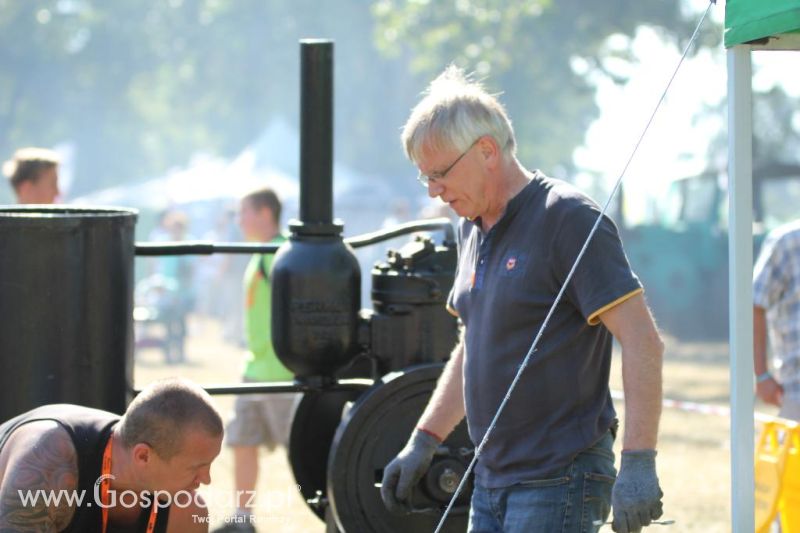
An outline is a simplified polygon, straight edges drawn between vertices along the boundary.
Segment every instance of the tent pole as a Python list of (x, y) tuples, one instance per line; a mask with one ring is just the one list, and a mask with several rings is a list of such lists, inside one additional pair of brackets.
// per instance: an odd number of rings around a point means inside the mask
[(754, 529), (754, 405), (752, 299), (753, 238), (752, 231), (752, 167), (751, 48), (746, 45), (737, 45), (727, 51), (728, 87), (728, 164), (729, 186), (729, 298), (730, 392), (731, 414), (731, 490), (732, 532), (737, 533), (752, 533)]

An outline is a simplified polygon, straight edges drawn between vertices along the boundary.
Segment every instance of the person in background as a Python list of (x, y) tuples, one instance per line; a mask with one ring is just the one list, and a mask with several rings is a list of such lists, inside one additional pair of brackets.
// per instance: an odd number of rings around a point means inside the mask
[[(656, 473), (655, 457), (661, 406), (663, 344), (645, 301), (641, 284), (629, 266), (615, 224), (585, 195), (568, 184), (524, 167), (516, 156), (516, 142), (510, 120), (499, 101), (457, 67), (450, 66), (434, 81), (405, 124), (402, 137), (406, 153), (419, 169), (418, 179), (431, 197), (440, 197), (459, 216), (457, 273), (446, 306), (463, 323), (462, 334), (417, 425), (404, 448), (384, 469), (380, 493), (388, 509), (402, 512), (417, 481), (424, 475), (438, 447), (465, 416), (473, 444), (480, 443), (592, 228), (600, 223), (560, 302), (477, 462), (469, 518), (470, 533), (577, 533), (597, 530), (596, 522), (605, 522), (613, 505), (613, 529), (618, 532), (637, 532), (662, 515), (662, 494)], [(621, 343), (625, 406), (625, 425), (619, 474), (615, 471), (613, 447), (618, 425), (609, 389), (613, 337)]]
[[(756, 391), (759, 398), (767, 403), (780, 407), (779, 417), (800, 421), (800, 221), (795, 221), (772, 230), (765, 240), (755, 266), (753, 287), (754, 299), (753, 315), (754, 321), (754, 368), (756, 376)], [(767, 354), (768, 339), (772, 349), (775, 375), (769, 369)]]
[[(188, 318), (195, 305), (194, 264), (196, 259), (183, 255), (169, 255), (150, 258), (147, 264), (149, 274), (137, 283), (136, 288), (137, 305), (152, 307), (157, 322), (163, 325), (165, 331), (164, 338), (160, 342), (163, 349), (165, 363), (170, 364), (186, 363), (186, 341), (188, 333)], [(169, 210), (160, 215), (158, 226), (150, 233), (149, 238), (152, 242), (182, 241), (192, 239), (188, 233), (189, 221), (188, 217), (183, 211)]]
[(58, 185), (58, 174), (59, 158), (55, 152), (44, 148), (28, 147), (17, 150), (11, 159), (5, 162), (3, 166), (3, 172), (7, 177), (13, 189), (19, 204), (51, 204), (55, 203), (60, 193)]
[[(263, 445), (270, 451), (288, 444), (291, 422), (299, 395), (295, 393), (281, 394), (241, 395), (236, 398), (233, 419), (228, 423), (226, 444), (233, 448), (235, 486), (237, 497), (235, 516), (224, 525), (214, 530), (214, 533), (254, 532), (258, 518), (247, 500), (255, 491), (259, 467), (259, 447)], [(270, 270), (273, 256), (256, 254), (251, 259), (244, 276), (245, 308), (245, 330), (248, 350), (243, 382), (293, 381), (294, 376), (277, 358), (271, 342), (271, 301)], [(265, 243), (279, 243), (285, 240), (280, 231), (281, 204), (275, 192), (267, 187), (247, 194), (240, 202), (240, 225), (246, 241)]]
[[(186, 363), (186, 340), (188, 332), (188, 316), (194, 310), (195, 300), (195, 289), (193, 281), (194, 259), (188, 256), (178, 255), (160, 257), (158, 263), (158, 272), (165, 279), (172, 283), (175, 289), (166, 299), (165, 306), (165, 319), (167, 331), (167, 345), (165, 351), (165, 359), (168, 364)], [(164, 225), (170, 241), (177, 242), (192, 240), (188, 232), (189, 224), (189, 217), (183, 211), (171, 211), (164, 220)]]

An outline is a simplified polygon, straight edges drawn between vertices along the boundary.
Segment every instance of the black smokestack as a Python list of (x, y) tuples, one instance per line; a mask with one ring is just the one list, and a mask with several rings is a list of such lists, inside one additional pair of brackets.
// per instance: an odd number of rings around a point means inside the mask
[(301, 118), (300, 145), (300, 221), (310, 229), (315, 225), (325, 226), (328, 230), (333, 218), (333, 207), (332, 203), (333, 187), (332, 165), (333, 159), (333, 42), (329, 40), (310, 39), (301, 41), (301, 100), (300, 104)]

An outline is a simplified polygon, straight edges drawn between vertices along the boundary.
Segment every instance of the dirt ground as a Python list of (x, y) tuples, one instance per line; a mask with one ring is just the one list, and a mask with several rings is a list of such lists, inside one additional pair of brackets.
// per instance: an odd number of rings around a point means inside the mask
[[(675, 525), (665, 530), (708, 533), (730, 531), (730, 457), (729, 418), (665, 408), (661, 425), (658, 461), (659, 476), (664, 493), (665, 519), (675, 519)], [(187, 364), (166, 366), (158, 349), (145, 349), (136, 354), (135, 383), (138, 388), (157, 378), (180, 375), (206, 385), (237, 383), (242, 366), (243, 351), (222, 341), (221, 326), (215, 321), (195, 317), (190, 321)], [(722, 405), (728, 402), (728, 352), (726, 344), (684, 344), (668, 338), (665, 367), (665, 398)], [(282, 451), (269, 454), (262, 451), (258, 491), (260, 532), (324, 532), (324, 525), (306, 506), (296, 490), (291, 470)], [(232, 455), (224, 449), (212, 468), (212, 485), (203, 490), (209, 500), (212, 524), (218, 524), (229, 514), (232, 485)], [(233, 400), (232, 396), (215, 396), (218, 407), (225, 416), (230, 415)], [(621, 390), (619, 357), (615, 354), (611, 388)], [(617, 402), (618, 411), (624, 415), (624, 403)], [(774, 414), (770, 409), (758, 406), (763, 413)]]

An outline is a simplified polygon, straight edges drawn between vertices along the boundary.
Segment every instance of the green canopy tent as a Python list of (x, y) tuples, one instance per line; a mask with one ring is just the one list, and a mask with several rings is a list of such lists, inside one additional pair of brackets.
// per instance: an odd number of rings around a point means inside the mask
[(750, 45), (765, 49), (772, 49), (793, 50), (800, 49), (800, 3), (796, 0), (729, 0), (726, 5), (724, 42), (727, 49), (739, 45)]
[(728, 0), (726, 4), (724, 42), (727, 49), (728, 83), (728, 129), (729, 221), (730, 319), (731, 387), (731, 475), (732, 531), (751, 533), (754, 529), (754, 433), (752, 293), (753, 242), (752, 183), (752, 84), (751, 51), (756, 50), (800, 50), (800, 0)]

